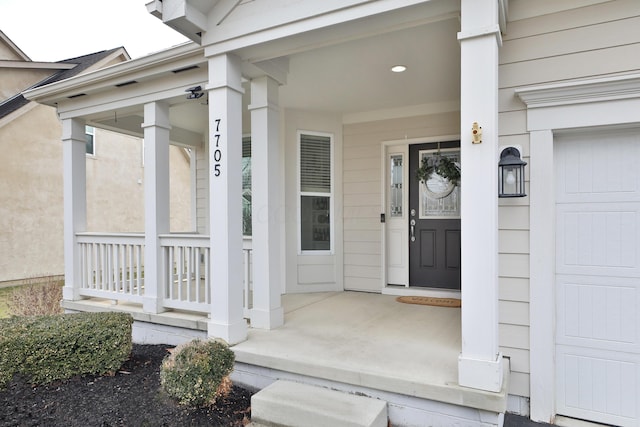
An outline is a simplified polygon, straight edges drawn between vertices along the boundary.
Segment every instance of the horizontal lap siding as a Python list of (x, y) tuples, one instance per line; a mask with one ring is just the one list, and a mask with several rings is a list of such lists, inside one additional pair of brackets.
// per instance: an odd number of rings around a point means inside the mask
[[(514, 92), (517, 87), (548, 84), (575, 79), (586, 79), (605, 75), (637, 72), (640, 66), (640, 3), (636, 0), (620, 0), (613, 2), (606, 2), (558, 12), (544, 10), (545, 4), (533, 4), (522, 1), (511, 3), (513, 16), (530, 15), (533, 9), (540, 15), (509, 22), (500, 53), (499, 82), (499, 100), (500, 146), (515, 145), (522, 147), (523, 158), (529, 165), (537, 159), (531, 159), (525, 107)], [(501, 349), (511, 360), (511, 376), (510, 393), (525, 396), (529, 395), (529, 219), (529, 197), (516, 200), (499, 200), (499, 252), (500, 272), (499, 287), (500, 339)], [(532, 9), (525, 11), (513, 9), (521, 6)], [(528, 185), (528, 169), (525, 179)]]
[(382, 283), (382, 228), (380, 222), (381, 205), (383, 172), (381, 168), (382, 143), (386, 141), (456, 134), (459, 133), (459, 113), (444, 113), (428, 116), (414, 117), (344, 125), (343, 133), (344, 142), (343, 153), (344, 164), (343, 173), (343, 194), (344, 252), (344, 289), (380, 292)]

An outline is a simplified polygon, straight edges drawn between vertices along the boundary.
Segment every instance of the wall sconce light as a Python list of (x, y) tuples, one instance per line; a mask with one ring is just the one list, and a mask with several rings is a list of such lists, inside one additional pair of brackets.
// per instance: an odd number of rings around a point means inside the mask
[(502, 198), (517, 197), (526, 197), (524, 176), (526, 163), (521, 158), (520, 151), (514, 147), (508, 147), (501, 151), (498, 167), (498, 181), (499, 179), (498, 197)]
[(187, 94), (187, 99), (198, 99), (204, 95), (204, 93), (202, 90), (201, 86), (195, 86), (185, 90), (185, 92), (189, 92), (188, 96)]

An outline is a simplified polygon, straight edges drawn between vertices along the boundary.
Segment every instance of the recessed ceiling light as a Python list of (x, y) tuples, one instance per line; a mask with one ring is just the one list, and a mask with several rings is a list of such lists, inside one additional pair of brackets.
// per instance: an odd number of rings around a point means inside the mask
[(407, 67), (403, 65), (396, 65), (391, 68), (391, 70), (392, 72), (399, 73), (406, 71)]

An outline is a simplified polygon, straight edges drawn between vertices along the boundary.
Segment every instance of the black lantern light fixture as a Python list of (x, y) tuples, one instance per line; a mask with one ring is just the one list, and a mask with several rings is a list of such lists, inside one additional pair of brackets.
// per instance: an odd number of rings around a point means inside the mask
[(501, 151), (498, 167), (498, 195), (500, 198), (519, 197), (526, 197), (524, 174), (526, 162), (521, 159), (520, 151), (514, 147), (508, 147)]

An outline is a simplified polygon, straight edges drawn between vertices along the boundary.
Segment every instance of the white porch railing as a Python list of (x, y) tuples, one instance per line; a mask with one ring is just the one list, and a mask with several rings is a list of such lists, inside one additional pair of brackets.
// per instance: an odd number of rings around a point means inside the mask
[(78, 233), (77, 239), (80, 250), (80, 270), (81, 276), (79, 294), (83, 296), (104, 298), (134, 302), (141, 302), (144, 294), (144, 234), (116, 234)]
[[(144, 233), (77, 233), (77, 239), (80, 251), (79, 259), (81, 276), (79, 295), (87, 297), (96, 297), (127, 302), (142, 303), (144, 298)], [(211, 300), (210, 289), (210, 236), (195, 234), (169, 234), (160, 236), (162, 259), (161, 258), (162, 272), (159, 295), (162, 299), (162, 307), (188, 311), (209, 313)], [(249, 318), (252, 305), (252, 247), (250, 237), (243, 240), (243, 293), (244, 315)]]
[(209, 263), (210, 245), (209, 236), (182, 234), (175, 235), (164, 235), (160, 236), (163, 257), (162, 264), (164, 268), (165, 288), (163, 305), (168, 308), (205, 312), (210, 312), (210, 267)]

